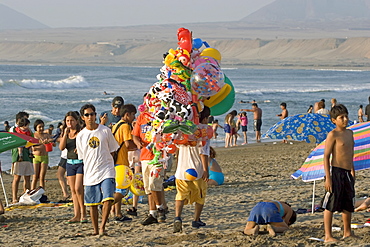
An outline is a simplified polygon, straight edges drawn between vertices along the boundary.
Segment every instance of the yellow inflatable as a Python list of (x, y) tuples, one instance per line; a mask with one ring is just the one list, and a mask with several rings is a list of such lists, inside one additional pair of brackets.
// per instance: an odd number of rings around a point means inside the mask
[(143, 182), (142, 173), (136, 173), (133, 175), (133, 179), (132, 182), (130, 186), (130, 189), (132, 193), (138, 196), (141, 196), (145, 195), (144, 183)]
[(220, 62), (222, 58), (221, 55), (221, 54), (217, 49), (213, 48), (206, 48), (201, 52), (200, 56), (211, 57), (215, 59), (219, 62)]
[(226, 98), (230, 92), (231, 92), (232, 88), (229, 84), (225, 84), (220, 90), (218, 93), (212, 96), (208, 99), (204, 101), (204, 105), (205, 105), (210, 108), (218, 104)]
[(133, 179), (133, 174), (130, 168), (124, 165), (117, 165), (116, 167), (115, 165), (116, 175), (116, 188), (121, 189), (126, 189), (126, 188), (130, 187), (131, 184)]

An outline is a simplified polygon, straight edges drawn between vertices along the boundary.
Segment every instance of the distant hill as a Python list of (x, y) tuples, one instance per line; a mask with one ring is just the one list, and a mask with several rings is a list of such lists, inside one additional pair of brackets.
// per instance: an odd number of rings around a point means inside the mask
[(370, 20), (370, 0), (277, 0), (242, 19), (243, 22), (269, 22), (304, 21), (339, 21)]
[(10, 8), (2, 4), (0, 4), (0, 30), (22, 29), (42, 29), (47, 28), (49, 27), (40, 22)]

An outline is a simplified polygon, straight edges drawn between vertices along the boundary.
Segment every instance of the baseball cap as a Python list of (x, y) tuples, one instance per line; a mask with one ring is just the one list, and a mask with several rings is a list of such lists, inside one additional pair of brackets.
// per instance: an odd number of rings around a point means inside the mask
[(124, 105), (124, 100), (121, 96), (116, 96), (113, 100), (112, 102), (112, 106), (115, 108), (119, 108)]

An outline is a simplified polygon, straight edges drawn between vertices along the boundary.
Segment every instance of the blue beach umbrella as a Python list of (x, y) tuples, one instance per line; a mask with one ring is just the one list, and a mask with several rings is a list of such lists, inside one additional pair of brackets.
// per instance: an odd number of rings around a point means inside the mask
[(305, 141), (308, 143), (319, 143), (326, 139), (328, 133), (336, 127), (331, 121), (329, 114), (304, 113), (306, 114), (299, 114), (292, 116), (286, 118), (280, 121), (270, 128), (263, 136), (263, 139), (267, 137), (273, 139), (284, 139), (300, 141)]

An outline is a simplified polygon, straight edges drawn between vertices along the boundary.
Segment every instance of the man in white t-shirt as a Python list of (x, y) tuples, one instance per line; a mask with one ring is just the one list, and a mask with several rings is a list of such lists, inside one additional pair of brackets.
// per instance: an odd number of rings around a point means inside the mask
[[(119, 146), (112, 134), (111, 130), (107, 127), (96, 123), (96, 112), (95, 107), (91, 104), (86, 104), (80, 109), (81, 116), (87, 126), (77, 134), (76, 141), (78, 159), (82, 159), (84, 163), (84, 181), (85, 191), (84, 198), (86, 206), (90, 206), (90, 214), (94, 230), (93, 235), (105, 235), (105, 227), (114, 198), (115, 186), (115, 174), (114, 161), (111, 154), (119, 148)], [(102, 219), (100, 229), (98, 226), (98, 205), (103, 204), (102, 211)]]

